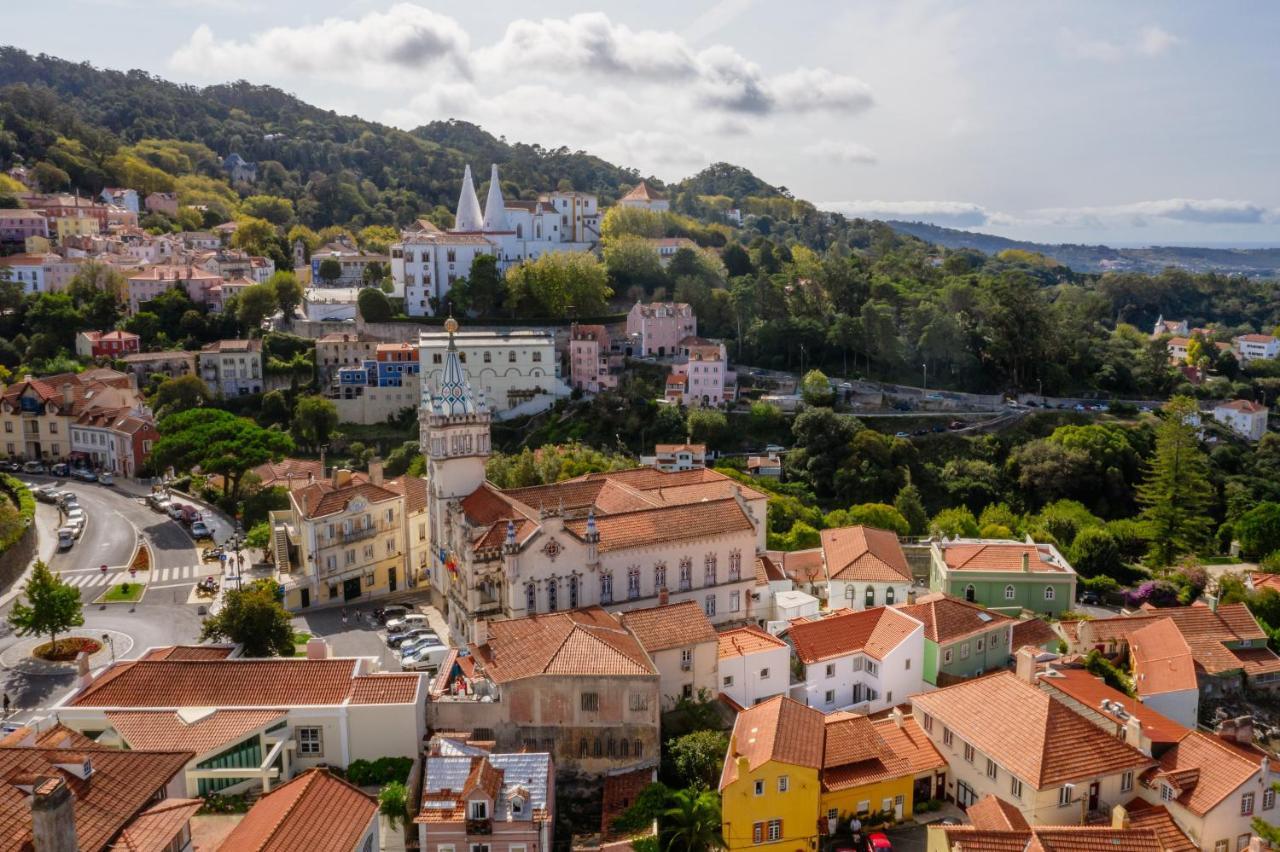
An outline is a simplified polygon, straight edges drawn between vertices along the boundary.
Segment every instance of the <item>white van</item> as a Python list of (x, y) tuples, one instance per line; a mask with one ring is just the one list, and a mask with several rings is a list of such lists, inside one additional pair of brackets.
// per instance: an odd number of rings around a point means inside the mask
[(401, 660), (402, 669), (409, 671), (421, 671), (426, 670), (437, 671), (444, 661), (450, 650), (449, 646), (441, 645), (429, 645), (415, 649), (411, 656)]
[(411, 612), (399, 618), (395, 618), (387, 622), (386, 627), (389, 634), (401, 633), (416, 627), (429, 628), (430, 626), (427, 616), (424, 614)]

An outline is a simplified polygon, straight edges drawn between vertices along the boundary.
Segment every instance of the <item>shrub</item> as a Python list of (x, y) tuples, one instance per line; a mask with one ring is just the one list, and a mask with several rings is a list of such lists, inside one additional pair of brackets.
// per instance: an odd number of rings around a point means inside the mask
[(971, 538), (980, 535), (977, 520), (969, 509), (964, 507), (959, 507), (941, 510), (930, 522), (930, 533), (951, 537), (957, 536)]
[(1173, 583), (1163, 580), (1149, 580), (1130, 590), (1125, 593), (1125, 605), (1129, 608), (1137, 608), (1146, 602), (1156, 607), (1165, 607), (1178, 605), (1179, 590)]
[(17, 542), (33, 522), (35, 511), (35, 502), (28, 488), (19, 480), (7, 474), (0, 474), (0, 490), (7, 494), (17, 510), (17, 522), (8, 529), (0, 531), (0, 554)]
[(1132, 697), (1134, 694), (1130, 679), (1096, 649), (1092, 649), (1086, 657), (1085, 664), (1086, 670), (1093, 674), (1102, 678), (1107, 685)]
[(347, 780), (357, 786), (384, 786), (393, 782), (406, 783), (412, 766), (412, 759), (405, 757), (383, 757), (372, 761), (360, 759), (351, 762), (347, 768)]

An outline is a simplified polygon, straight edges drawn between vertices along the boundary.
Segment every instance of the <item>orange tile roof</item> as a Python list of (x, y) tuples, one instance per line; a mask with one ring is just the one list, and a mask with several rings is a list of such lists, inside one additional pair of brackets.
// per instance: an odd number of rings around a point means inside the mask
[(1192, 651), (1172, 619), (1158, 619), (1129, 635), (1129, 646), (1132, 659), (1133, 685), (1138, 694), (1143, 697), (1181, 691), (1198, 691), (1198, 685)]
[(796, 583), (803, 583), (816, 581), (822, 577), (823, 569), (823, 553), (820, 547), (807, 550), (785, 552), (782, 557), (782, 568), (787, 577)]
[(1057, 551), (1049, 545), (1036, 545), (1017, 543), (978, 542), (948, 544), (943, 546), (943, 558), (950, 571), (1007, 572), (1021, 572), (1023, 556), (1027, 556), (1027, 563), (1031, 573), (1055, 573), (1064, 574), (1073, 573), (1069, 565), (1057, 562), (1053, 555)]
[(122, 832), (117, 847), (125, 852), (167, 852), (173, 841), (204, 803), (203, 799), (168, 798), (156, 803), (133, 819)]
[[(0, 794), (0, 850), (32, 850), (30, 795), (17, 785), (41, 777), (62, 778), (75, 798), (75, 829), (79, 848), (85, 850), (104, 850), (131, 821), (153, 803), (156, 794), (163, 790), (194, 756), (189, 752), (156, 752), (95, 748), (58, 749), (27, 747), (0, 747)], [(57, 768), (58, 764), (77, 764), (88, 758), (94, 772), (86, 779), (81, 779), (71, 772)]]
[[(1280, 657), (1266, 647), (1267, 636), (1244, 604), (1227, 604), (1214, 609), (1203, 605), (1152, 609), (1142, 615), (1126, 616), (1082, 622), (1078, 628), (1080, 645), (1086, 648), (1105, 641), (1130, 642), (1133, 633), (1160, 619), (1171, 619), (1190, 648), (1197, 670), (1213, 675), (1242, 670), (1251, 675), (1280, 671)], [(1227, 644), (1237, 644), (1247, 641), (1254, 647), (1232, 649)]]
[(893, 752), (905, 760), (914, 774), (928, 772), (946, 767), (946, 761), (931, 740), (911, 715), (905, 715), (900, 726), (894, 716), (890, 715), (872, 720), (876, 729)]
[(1007, 671), (915, 696), (912, 705), (929, 714), (1025, 782), (1039, 789), (1109, 773), (1152, 766), (1152, 759), (1114, 737), (1042, 691)]
[(828, 579), (882, 582), (911, 582), (912, 575), (896, 533), (889, 531), (859, 525), (821, 531), (821, 544)]
[(945, 833), (947, 848), (953, 852), (1163, 852), (1160, 838), (1154, 830), (1134, 828), (1117, 829), (1107, 825), (1061, 826), (1037, 826), (1025, 831), (1003, 831), (979, 829), (972, 825), (949, 825), (933, 829)]
[(917, 598), (916, 603), (899, 605), (895, 608), (924, 623), (924, 636), (935, 643), (946, 644), (977, 634), (1000, 628), (1007, 628), (1014, 620), (1000, 613), (988, 610), (980, 605), (940, 593), (934, 593)]
[(877, 607), (861, 611), (846, 610), (826, 617), (807, 621), (793, 621), (787, 632), (799, 660), (807, 664), (860, 652), (879, 660), (922, 626), (918, 621), (894, 608)]
[(700, 605), (693, 600), (621, 613), (618, 617), (624, 627), (634, 634), (646, 651), (650, 652), (717, 641), (717, 634)]
[(1029, 645), (1037, 647), (1044, 647), (1051, 644), (1056, 647), (1061, 638), (1045, 620), (1034, 616), (1017, 622), (1013, 628), (1011, 644), (1014, 650)]
[(263, 488), (269, 488), (283, 483), (288, 484), (295, 480), (310, 481), (324, 479), (323, 464), (318, 460), (291, 458), (285, 458), (277, 462), (268, 462), (255, 468), (250, 471), (260, 478)]
[(637, 639), (625, 630), (619, 621), (599, 607), (544, 614), (490, 623), (488, 640), (484, 644), (471, 646), (472, 652), (488, 677), (498, 683), (546, 674), (559, 675), (633, 677), (656, 676), (656, 671)]
[(992, 794), (987, 794), (965, 810), (975, 830), (1018, 831), (1028, 830), (1030, 826), (1021, 811), (1006, 801)]
[(225, 839), (221, 848), (238, 852), (314, 852), (318, 850), (354, 850), (376, 816), (378, 806), (376, 800), (352, 785), (321, 769), (310, 769), (262, 797)]
[(359, 497), (375, 504), (393, 500), (400, 496), (397, 492), (353, 476), (352, 484), (336, 488), (328, 480), (312, 482), (296, 492), (299, 504), (307, 518), (318, 518), (344, 511), (351, 501)]
[(235, 647), (231, 645), (176, 645), (149, 649), (140, 659), (145, 660), (219, 660), (228, 658), (235, 652)]
[(1252, 588), (1259, 591), (1264, 588), (1270, 588), (1280, 593), (1280, 574), (1267, 573), (1263, 572), (1252, 572), (1249, 576), (1249, 581)]
[(344, 704), (352, 694), (361, 660), (348, 658), (313, 660), (297, 658), (285, 659), (233, 659), (220, 660), (148, 660), (122, 661), (114, 664), (70, 700), (68, 706), (125, 708), (134, 707), (180, 707), (261, 708)]
[[(666, 506), (599, 516), (595, 520), (599, 538), (598, 548), (601, 553), (640, 547), (649, 547), (661, 543), (694, 539), (699, 540), (736, 533), (754, 532), (754, 526), (739, 503), (732, 498), (687, 505)], [(565, 520), (564, 529), (579, 538), (585, 537), (587, 519)]]
[(423, 676), (415, 673), (388, 673), (371, 674), (358, 676), (353, 680), (349, 703), (355, 705), (406, 704), (415, 702), (423, 682)]
[(887, 743), (869, 717), (850, 713), (833, 713), (824, 717), (823, 766), (821, 776), (822, 788), (830, 791), (865, 785), (913, 774), (910, 762), (895, 752)]
[[(1142, 702), (1108, 686), (1102, 679), (1083, 669), (1069, 668), (1054, 668), (1052, 675), (1043, 672), (1037, 681), (1040, 685), (1051, 689), (1050, 694), (1059, 693), (1073, 699), (1112, 721), (1115, 725), (1124, 725), (1128, 717), (1137, 716), (1144, 732), (1154, 743), (1175, 743), (1187, 734), (1187, 728), (1163, 715)], [(1114, 710), (1103, 706), (1103, 701), (1119, 705), (1125, 713), (1124, 718)]]
[(1152, 830), (1157, 834), (1165, 852), (1198, 852), (1199, 846), (1189, 838), (1177, 824), (1165, 806), (1152, 804), (1140, 798), (1135, 798), (1124, 806), (1129, 818), (1129, 827), (1136, 829)]
[(1250, 754), (1225, 742), (1215, 735), (1193, 730), (1160, 756), (1158, 769), (1143, 775), (1143, 784), (1158, 790), (1161, 781), (1167, 780), (1178, 790), (1177, 801), (1193, 813), (1200, 815), (1207, 814), (1260, 772), (1262, 757)]
[(754, 626), (744, 627), (720, 632), (717, 637), (718, 645), (718, 658), (722, 659), (727, 657), (742, 656), (763, 651), (782, 649), (789, 647), (786, 642)]
[(823, 766), (824, 718), (823, 713), (784, 696), (776, 696), (740, 712), (736, 718), (719, 786), (720, 791), (738, 779), (738, 760), (746, 758), (748, 771), (753, 771), (769, 761), (817, 769)]
[(404, 495), (405, 499), (405, 513), (412, 514), (425, 511), (428, 504), (428, 496), (425, 478), (406, 475), (395, 479), (387, 480), (384, 484), (388, 489)]
[(767, 554), (761, 554), (756, 557), (755, 566), (756, 585), (766, 585), (771, 582), (787, 580), (786, 575), (778, 564)]
[(167, 710), (147, 711), (109, 711), (105, 714), (108, 721), (132, 750), (170, 750), (181, 749), (193, 751), (198, 756), (231, 746), (254, 732), (286, 718), (287, 714), (283, 709), (268, 710), (217, 710), (187, 723), (179, 713)]
[(23, 746), (47, 748), (80, 749), (97, 747), (97, 742), (61, 724), (57, 723), (44, 731), (38, 732), (33, 727), (20, 727), (0, 738), (0, 747), (14, 747)]

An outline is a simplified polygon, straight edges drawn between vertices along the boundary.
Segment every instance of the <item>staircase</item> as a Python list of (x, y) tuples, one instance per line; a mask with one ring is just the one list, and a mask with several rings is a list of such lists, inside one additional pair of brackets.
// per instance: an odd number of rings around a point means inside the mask
[(282, 523), (273, 526), (272, 533), (272, 554), (277, 570), (283, 572), (288, 571), (290, 566), (289, 557), (289, 539), (287, 526)]

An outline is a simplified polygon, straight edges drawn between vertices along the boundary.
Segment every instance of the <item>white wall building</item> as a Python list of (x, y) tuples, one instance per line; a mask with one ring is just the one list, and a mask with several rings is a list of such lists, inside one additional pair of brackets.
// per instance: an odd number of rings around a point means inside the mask
[(860, 610), (880, 605), (905, 604), (912, 581), (911, 571), (896, 534), (891, 531), (862, 526), (851, 527), (823, 530), (821, 534), (821, 548), (827, 581), (829, 606), (835, 608), (844, 607)]
[(1267, 431), (1269, 411), (1264, 405), (1248, 400), (1235, 400), (1219, 403), (1213, 410), (1213, 419), (1226, 426), (1234, 432), (1249, 441), (1259, 441)]
[(1280, 340), (1273, 336), (1262, 334), (1246, 334), (1234, 338), (1232, 342), (1234, 352), (1241, 363), (1245, 363), (1255, 360), (1274, 360), (1280, 357)]
[(841, 611), (823, 618), (793, 622), (785, 636), (803, 667), (804, 681), (792, 689), (791, 697), (824, 712), (848, 709), (861, 713), (874, 713), (888, 708), (923, 690), (924, 624), (897, 609), (879, 607), (862, 611)]
[(719, 691), (726, 695), (741, 707), (749, 707), (775, 696), (788, 694), (790, 683), (790, 647), (786, 642), (755, 627), (751, 626), (724, 631), (718, 634), (718, 660)]
[(547, 332), (531, 330), (516, 330), (504, 332), (474, 331), (453, 334), (434, 332), (421, 333), (419, 340), (419, 360), (421, 375), (426, 380), (421, 383), (423, 405), (429, 403), (433, 387), (438, 387), (442, 379), (448, 350), (452, 339), (469, 385), (474, 392), (481, 393), (490, 412), (496, 415), (539, 397), (555, 398), (568, 395), (570, 390), (560, 377), (560, 362), (554, 346), (554, 336)]
[(225, 397), (240, 396), (263, 392), (262, 339), (246, 340), (221, 340), (205, 345), (198, 354), (198, 373), (214, 394)]

